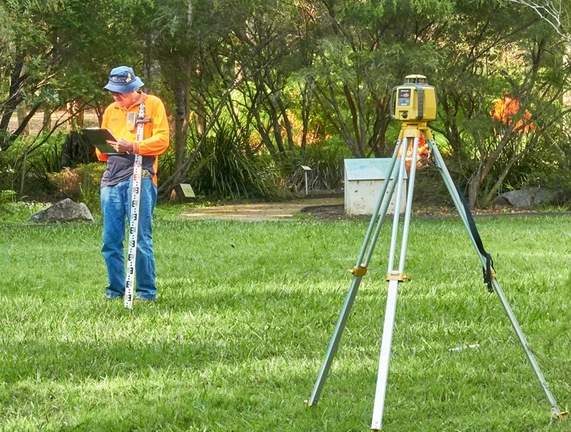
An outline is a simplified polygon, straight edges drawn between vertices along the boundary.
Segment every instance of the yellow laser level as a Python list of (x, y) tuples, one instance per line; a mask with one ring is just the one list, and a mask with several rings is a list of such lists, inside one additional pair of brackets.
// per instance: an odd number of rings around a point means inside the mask
[(425, 76), (416, 74), (406, 76), (404, 84), (393, 88), (391, 100), (391, 118), (403, 121), (428, 121), (436, 119), (436, 99), (435, 88), (429, 85)]

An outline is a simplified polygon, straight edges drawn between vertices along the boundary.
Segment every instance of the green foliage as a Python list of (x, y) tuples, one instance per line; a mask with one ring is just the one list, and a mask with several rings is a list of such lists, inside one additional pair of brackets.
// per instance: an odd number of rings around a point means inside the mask
[(67, 197), (86, 204), (92, 213), (99, 211), (99, 194), (100, 184), (105, 168), (105, 164), (99, 163), (92, 163), (90, 164), (82, 164), (73, 169), (65, 168), (56, 173), (51, 173), (48, 175), (51, 182), (62, 197)]
[[(540, 178), (566, 185), (570, 182), (559, 170), (566, 170), (565, 160), (550, 153), (550, 141), (542, 133), (559, 140), (553, 119), (565, 112), (559, 101), (568, 87), (569, 66), (564, 60), (566, 41), (531, 8), (514, 1), (402, 0), (296, 2), (211, 0), (198, 1), (103, 0), (94, 3), (76, 0), (12, 1), (0, 3), (0, 149), (18, 145), (5, 122), (15, 110), (17, 102), (25, 101), (30, 109), (60, 106), (78, 99), (99, 110), (109, 99), (101, 89), (110, 68), (119, 64), (131, 64), (143, 77), (149, 91), (161, 94), (174, 118), (192, 121), (190, 134), (200, 130), (194, 119), (232, 119), (236, 132), (249, 137), (254, 128), (273, 159), (249, 155), (246, 148), (231, 155), (238, 158), (234, 165), (220, 156), (201, 162), (215, 179), (196, 178), (210, 195), (254, 197), (280, 195), (274, 170), (281, 169), (293, 176), (282, 181), (299, 185), (300, 174), (286, 166), (315, 165), (316, 187), (335, 183), (333, 156), (299, 154), (298, 126), (290, 118), (309, 125), (308, 135), (341, 140), (355, 157), (387, 156), (393, 136), (389, 115), (390, 91), (409, 73), (424, 73), (437, 88), (439, 99), (439, 121), (433, 124), (446, 139), (454, 174), (465, 185), (475, 184), (474, 193), (485, 196), (503, 188), (516, 188)], [(500, 150), (489, 115), (492, 102), (506, 90), (518, 94), (538, 124), (538, 139), (524, 149), (515, 140)], [(0, 186), (25, 193), (44, 192), (46, 172), (57, 172), (61, 147), (49, 141), (37, 156), (0, 161)], [(160, 178), (165, 179), (186, 161), (173, 159), (178, 152), (163, 156)], [(562, 5), (561, 26), (569, 25), (567, 5)], [(187, 136), (179, 130), (176, 145), (185, 145)], [(546, 164), (536, 155), (546, 152)], [(266, 180), (255, 179), (254, 171)]]
[(17, 172), (14, 168), (0, 152), (0, 190), (15, 190), (17, 187)]
[(160, 186), (164, 180), (171, 176), (175, 171), (175, 151), (171, 148), (158, 157), (158, 184), (160, 188)]
[(50, 173), (58, 173), (62, 168), (62, 147), (67, 133), (58, 133), (51, 136), (40, 135), (35, 137), (31, 136), (17, 139), (7, 150), (0, 153), (0, 169), (7, 174), (0, 179), (0, 186), (7, 187), (20, 191), (25, 195), (41, 196), (51, 194), (54, 190), (49, 178)]
[(195, 164), (190, 175), (191, 183), (197, 193), (220, 199), (259, 198), (273, 199), (286, 197), (287, 193), (278, 183), (277, 175), (271, 161), (258, 154), (254, 154), (245, 140), (235, 132), (224, 126), (220, 126), (213, 135), (208, 137), (197, 155)]
[(285, 155), (280, 165), (283, 176), (287, 179), (287, 183), (291, 189), (297, 192), (305, 190), (305, 177), (306, 171), (300, 166), (304, 165), (310, 167), (312, 170), (307, 172), (308, 184), (308, 190), (339, 190), (342, 186), (344, 171), (344, 159), (352, 157), (346, 145), (338, 139), (331, 139), (326, 141), (322, 141), (308, 145), (305, 152)]
[(42, 171), (38, 172), (33, 169), (34, 159), (29, 152), (31, 141), (20, 139), (6, 151), (0, 152), (0, 170), (4, 175), (0, 176), (0, 187), (16, 190), (21, 195), (38, 195), (49, 190), (50, 186), (47, 180), (46, 174)]
[(0, 206), (1, 206), (9, 202), (13, 202), (16, 198), (17, 195), (15, 191), (11, 190), (0, 190)]
[(5, 225), (7, 224), (20, 225), (26, 224), (31, 216), (36, 213), (49, 207), (50, 203), (43, 203), (32, 201), (17, 201), (17, 192), (10, 190), (0, 190), (0, 224)]
[(62, 169), (62, 156), (63, 134), (59, 134), (55, 138), (51, 139), (43, 145), (28, 158), (28, 171), (38, 174), (56, 173)]
[(543, 187), (563, 190), (569, 195), (571, 192), (571, 176), (568, 175), (571, 170), (571, 148), (565, 143), (569, 142), (569, 137), (562, 133), (552, 137), (545, 137), (529, 155), (529, 156), (519, 161), (514, 168), (504, 180), (504, 186), (506, 190), (518, 189), (524, 187)]

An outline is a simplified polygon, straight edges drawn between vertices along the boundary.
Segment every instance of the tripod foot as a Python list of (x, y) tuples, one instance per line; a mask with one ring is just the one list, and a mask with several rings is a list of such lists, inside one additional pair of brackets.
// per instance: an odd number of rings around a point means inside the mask
[(561, 421), (567, 418), (568, 414), (568, 412), (566, 411), (561, 411), (558, 409), (552, 409), (553, 419)]
[(305, 400), (304, 402), (307, 406), (311, 408), (311, 406), (312, 408), (315, 404), (308, 400)]

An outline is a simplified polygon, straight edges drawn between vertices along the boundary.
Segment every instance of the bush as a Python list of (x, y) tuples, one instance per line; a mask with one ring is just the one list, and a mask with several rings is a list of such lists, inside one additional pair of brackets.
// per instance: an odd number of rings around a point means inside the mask
[(255, 198), (274, 199), (285, 198), (289, 192), (279, 185), (279, 177), (275, 165), (271, 159), (263, 155), (252, 152), (248, 143), (228, 127), (220, 126), (212, 137), (208, 137), (196, 157), (195, 165), (189, 174), (190, 179), (196, 192), (203, 195), (219, 199), (232, 199)]
[(48, 173), (60, 171), (61, 167), (61, 148), (64, 137), (61, 133), (50, 137), (23, 137), (15, 141), (7, 150), (0, 153), (0, 189), (12, 189), (22, 195), (35, 197), (51, 195), (54, 191), (48, 177)]
[(16, 192), (12, 190), (0, 190), (0, 207), (9, 202), (13, 202), (16, 198)]
[(332, 140), (324, 142), (320, 142), (313, 144), (307, 146), (305, 153), (288, 154), (283, 160), (281, 166), (288, 185), (293, 191), (298, 192), (305, 189), (305, 170), (301, 167), (302, 165), (309, 166), (312, 170), (307, 172), (308, 176), (308, 188), (311, 190), (333, 190), (341, 188), (344, 177), (344, 158), (352, 158), (347, 147), (343, 142)]
[(54, 185), (61, 197), (68, 197), (76, 201), (85, 203), (92, 212), (99, 208), (99, 194), (100, 182), (105, 168), (105, 164), (100, 163), (81, 164), (72, 169), (66, 168), (57, 173), (52, 173), (48, 174), (51, 183)]

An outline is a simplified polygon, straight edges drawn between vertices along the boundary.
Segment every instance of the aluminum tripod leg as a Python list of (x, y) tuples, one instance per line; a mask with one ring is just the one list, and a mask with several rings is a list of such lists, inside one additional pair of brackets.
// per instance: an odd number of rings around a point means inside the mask
[[(371, 431), (380, 431), (382, 423), (389, 369), (389, 364), (397, 301), (399, 283), (405, 279), (404, 270), (412, 205), (418, 146), (418, 132), (415, 131), (410, 172), (408, 183), (408, 190), (406, 194), (406, 202), (400, 251), (400, 256), (398, 264), (398, 270), (393, 270), (398, 232), (399, 213), (395, 211), (393, 223), (393, 227), (387, 274), (388, 286), (387, 300), (384, 321), (381, 347), (373, 414), (371, 427)], [(395, 207), (400, 208), (401, 189), (405, 170), (405, 156), (400, 161), (399, 179)], [(404, 137), (403, 156), (408, 146), (408, 139)]]
[(353, 277), (341, 311), (339, 316), (322, 365), (312, 392), (310, 399), (306, 401), (309, 406), (313, 406), (317, 404), (324, 384), (334, 356), (337, 350), (345, 325), (359, 288), (362, 278), (366, 273), (372, 254), (380, 232), (381, 227), (397, 182), (396, 175), (393, 175), (395, 168), (398, 155), (398, 151), (401, 146), (402, 140), (399, 140), (396, 146), (390, 164), (388, 177), (389, 181), (385, 181), (378, 197), (376, 206), (370, 221), (366, 235), (354, 268), (352, 269)]
[[(567, 412), (561, 410), (552, 394), (537, 362), (530, 348), (526, 338), (499, 283), (494, 275), (491, 280), (494, 290), (497, 294), (516, 334), (531, 365), (551, 406), (552, 415), (556, 418), (561, 419), (567, 416)], [(469, 225), (468, 218), (464, 205), (452, 180), (440, 153), (432, 138), (429, 141), (429, 146), (433, 156), (440, 171), (445, 184), (466, 227), (482, 263), (484, 267), (486, 264), (486, 257), (481, 254)]]

